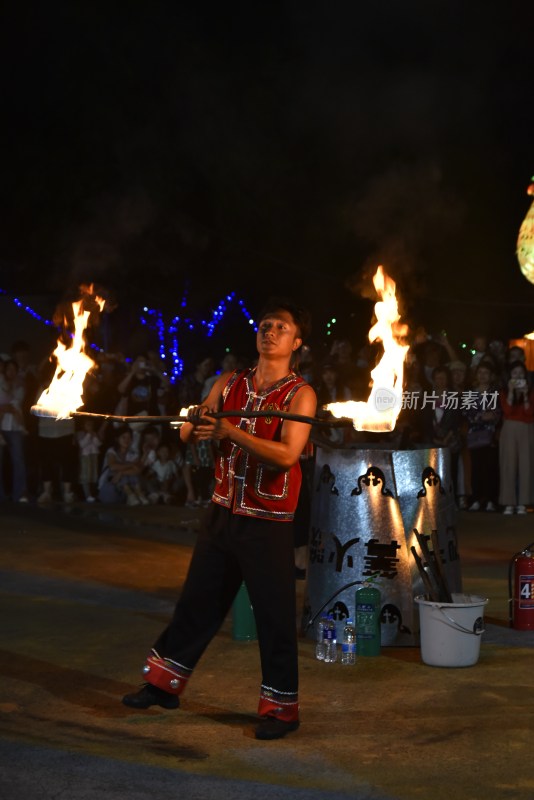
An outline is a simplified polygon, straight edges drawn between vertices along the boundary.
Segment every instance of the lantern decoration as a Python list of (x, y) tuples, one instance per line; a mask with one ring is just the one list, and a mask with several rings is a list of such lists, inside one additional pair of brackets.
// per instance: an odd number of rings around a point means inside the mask
[[(526, 277), (529, 282), (534, 283), (534, 201), (533, 201), (521, 225), (517, 242), (517, 256), (522, 273)], [(534, 195), (534, 182), (528, 187), (527, 194)]]

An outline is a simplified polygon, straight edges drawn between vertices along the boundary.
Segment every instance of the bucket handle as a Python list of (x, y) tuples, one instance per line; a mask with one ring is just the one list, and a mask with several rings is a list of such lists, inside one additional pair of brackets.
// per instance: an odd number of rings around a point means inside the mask
[(475, 628), (476, 629), (468, 629), (461, 625), (455, 620), (446, 613), (442, 606), (435, 606), (452, 625), (455, 629), (465, 633), (473, 635), (480, 636), (485, 632), (485, 629), (483, 628), (479, 630)]

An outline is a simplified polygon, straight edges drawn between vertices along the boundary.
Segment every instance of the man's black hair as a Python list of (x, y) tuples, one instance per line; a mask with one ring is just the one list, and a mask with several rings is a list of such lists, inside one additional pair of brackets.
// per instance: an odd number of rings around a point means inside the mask
[(265, 318), (280, 310), (286, 311), (290, 313), (299, 331), (299, 337), (304, 341), (311, 335), (311, 315), (308, 311), (285, 297), (272, 297), (267, 300), (260, 312), (258, 318), (259, 323)]

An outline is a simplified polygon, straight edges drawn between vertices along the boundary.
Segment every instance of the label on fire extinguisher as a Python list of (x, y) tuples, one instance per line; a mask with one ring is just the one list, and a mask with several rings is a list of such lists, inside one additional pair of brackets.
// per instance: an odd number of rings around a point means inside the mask
[(519, 575), (519, 586), (520, 590), (519, 607), (521, 609), (529, 609), (534, 608), (534, 575), (530, 574), (531, 575)]

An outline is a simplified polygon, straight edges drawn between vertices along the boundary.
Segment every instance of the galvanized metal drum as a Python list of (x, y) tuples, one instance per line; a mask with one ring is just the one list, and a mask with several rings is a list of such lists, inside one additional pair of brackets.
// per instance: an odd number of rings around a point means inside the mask
[(447, 448), (409, 450), (365, 449), (338, 449), (320, 446), (316, 451), (309, 546), (308, 576), (302, 623), (304, 633), (311, 638), (315, 635), (315, 623), (322, 613), (332, 613), (341, 626), (346, 617), (355, 617), (355, 590), (371, 579), (373, 586), (381, 591), (381, 642), (383, 646), (400, 645), (415, 645), (419, 643), (419, 619), (413, 597), (424, 593), (421, 578), (410, 549), (415, 542), (414, 529), (430, 540), (433, 531), (437, 531), (437, 540), (451, 591), (461, 592), (461, 578), (456, 536), (456, 507), (450, 479), (450, 455)]

